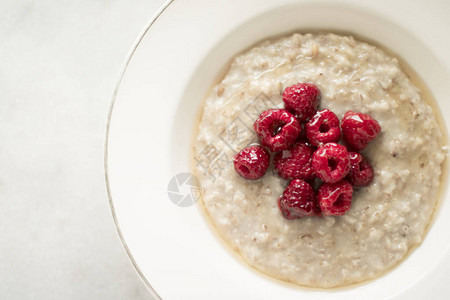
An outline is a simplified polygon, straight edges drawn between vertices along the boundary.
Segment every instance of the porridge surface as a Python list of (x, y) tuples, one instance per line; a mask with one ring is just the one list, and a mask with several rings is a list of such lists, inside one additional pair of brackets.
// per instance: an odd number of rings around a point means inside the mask
[[(399, 263), (407, 255), (408, 250), (421, 242), (437, 202), (442, 164), (445, 157), (443, 138), (431, 108), (423, 99), (419, 91), (400, 68), (398, 61), (378, 48), (350, 37), (331, 34), (295, 34), (275, 41), (267, 41), (234, 58), (228, 72), (207, 98), (194, 147), (197, 174), (204, 190), (203, 203), (213, 224), (223, 239), (253, 267), (274, 277), (306, 286), (321, 287), (340, 286), (375, 278)], [(282, 107), (281, 94), (284, 88), (299, 82), (312, 82), (318, 86), (322, 95), (319, 109), (328, 108), (340, 118), (349, 110), (371, 114), (382, 126), (381, 135), (362, 152), (372, 163), (375, 173), (374, 181), (368, 186), (355, 191), (351, 210), (341, 217), (306, 218), (293, 220), (284, 220), (277, 206), (277, 199), (282, 193), (288, 182), (277, 176), (271, 168), (262, 179), (255, 181), (244, 180), (234, 171), (232, 157), (238, 151), (258, 140), (252, 129), (253, 122), (264, 109)]]

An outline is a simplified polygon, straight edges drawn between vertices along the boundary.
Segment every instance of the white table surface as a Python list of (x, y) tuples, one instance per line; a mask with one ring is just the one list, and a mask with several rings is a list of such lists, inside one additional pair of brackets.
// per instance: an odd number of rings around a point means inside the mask
[(162, 4), (164, 0), (80, 0), (76, 1), (62, 0), (20, 0), (16, 1), (0, 0), (0, 254), (0, 299), (97, 299), (151, 299), (150, 294), (133, 268), (119, 239), (110, 210), (105, 185), (103, 162), (106, 118), (114, 86), (123, 62), (134, 41), (146, 23)]

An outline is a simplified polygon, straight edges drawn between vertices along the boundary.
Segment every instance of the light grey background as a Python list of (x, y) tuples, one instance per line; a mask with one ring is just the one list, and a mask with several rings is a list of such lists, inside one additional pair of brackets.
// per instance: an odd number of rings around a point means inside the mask
[(103, 165), (105, 126), (113, 89), (123, 62), (134, 41), (145, 25), (162, 4), (164, 0), (57, 0), (29, 1), (0, 0), (0, 243), (0, 299), (99, 299), (152, 299), (149, 293), (132, 266), (119, 239), (111, 214), (106, 191)]

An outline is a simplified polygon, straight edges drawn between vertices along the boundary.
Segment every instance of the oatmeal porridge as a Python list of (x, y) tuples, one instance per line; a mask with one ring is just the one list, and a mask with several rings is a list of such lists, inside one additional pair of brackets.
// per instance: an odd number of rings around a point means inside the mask
[[(332, 34), (296, 34), (276, 40), (264, 42), (234, 58), (223, 80), (215, 86), (206, 101), (194, 146), (196, 173), (204, 190), (203, 203), (212, 223), (224, 240), (251, 266), (273, 277), (305, 286), (328, 288), (347, 285), (375, 278), (398, 264), (413, 247), (421, 243), (437, 202), (442, 167), (445, 156), (444, 134), (440, 130), (431, 107), (423, 100), (420, 92), (401, 69), (397, 60), (378, 48), (350, 37)], [(283, 108), (282, 94), (285, 88), (299, 82), (312, 82), (321, 90), (320, 109), (331, 109), (340, 119), (348, 111), (352, 110), (371, 115), (378, 121), (382, 129), (380, 135), (361, 153), (371, 161), (375, 175), (370, 185), (354, 190), (351, 208), (344, 216), (307, 217), (290, 220), (283, 218), (276, 201), (290, 182), (276, 175), (272, 166), (262, 178), (252, 181), (241, 178), (234, 170), (232, 159), (237, 152), (250, 144), (259, 142), (253, 130), (253, 123), (262, 112), (270, 108)]]

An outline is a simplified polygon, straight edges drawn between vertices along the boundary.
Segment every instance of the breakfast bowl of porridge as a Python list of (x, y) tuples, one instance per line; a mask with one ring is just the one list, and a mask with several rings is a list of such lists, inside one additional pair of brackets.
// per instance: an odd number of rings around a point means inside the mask
[(193, 12), (177, 1), (168, 3), (146, 28), (131, 52), (115, 91), (108, 126), (105, 161), (108, 191), (115, 221), (130, 258), (155, 297), (166, 299), (190, 298), (313, 299), (345, 299), (363, 296), (370, 299), (419, 299), (423, 295), (450, 295), (444, 275), (450, 262), (450, 238), (446, 232), (450, 207), (446, 198), (448, 141), (446, 116), (450, 109), (447, 99), (450, 93), (448, 64), (443, 55), (450, 47), (448, 40), (434, 41), (422, 30), (425, 25), (436, 34), (443, 30), (423, 20), (418, 25), (411, 21), (417, 12), (413, 5), (406, 9), (410, 17), (399, 7), (386, 4), (382, 8), (348, 2), (318, 3), (288, 0), (263, 2), (249, 1), (244, 3), (198, 1), (199, 8)]

